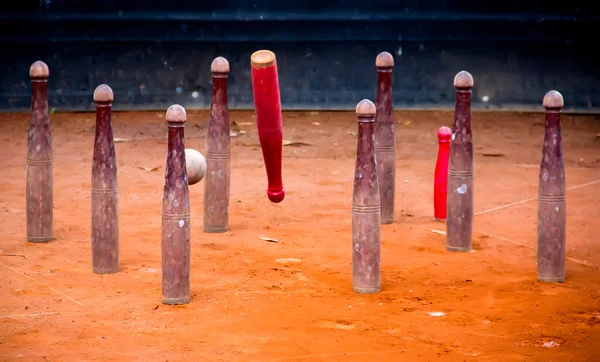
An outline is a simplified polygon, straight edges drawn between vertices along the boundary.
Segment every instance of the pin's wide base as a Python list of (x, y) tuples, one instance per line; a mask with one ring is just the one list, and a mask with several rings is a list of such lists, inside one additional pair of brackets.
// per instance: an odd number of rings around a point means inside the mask
[(167, 298), (163, 297), (162, 299), (162, 303), (164, 304), (175, 305), (187, 304), (190, 302), (190, 298), (189, 297), (185, 298)]
[(471, 246), (465, 247), (458, 247), (446, 245), (446, 247), (447, 251), (454, 252), (469, 252), (473, 249), (472, 248)]
[(228, 231), (228, 228), (216, 227), (204, 227), (204, 232), (209, 233), (224, 233)]
[(27, 239), (28, 242), (39, 243), (47, 242), (52, 241), (53, 237), (52, 236), (46, 237), (36, 237), (28, 236)]
[(268, 199), (272, 202), (275, 203), (279, 203), (284, 200), (285, 195), (285, 191), (283, 187), (281, 189), (277, 190), (267, 190)]
[(98, 274), (113, 274), (118, 272), (119, 270), (119, 268), (118, 267), (114, 268), (95, 268), (95, 266), (93, 269), (93, 273)]
[(393, 218), (388, 218), (390, 219), (381, 219), (381, 224), (391, 224), (395, 221), (394, 220)]
[(538, 276), (538, 280), (539, 282), (564, 283), (565, 279), (565, 277), (550, 277)]
[(364, 294), (369, 294), (376, 293), (380, 292), (380, 287), (370, 288), (361, 288), (355, 287), (353, 288), (355, 293)]

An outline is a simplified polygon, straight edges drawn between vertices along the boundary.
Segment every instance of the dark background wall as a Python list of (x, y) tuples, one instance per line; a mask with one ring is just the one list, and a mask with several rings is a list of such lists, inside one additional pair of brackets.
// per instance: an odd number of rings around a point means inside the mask
[[(40, 58), (51, 67), (49, 103), (57, 110), (92, 110), (92, 92), (98, 84), (108, 83), (115, 92), (114, 109), (164, 109), (174, 102), (190, 108), (205, 108), (209, 106), (211, 85), (210, 62), (217, 56), (225, 56), (230, 62), (229, 95), (231, 108), (253, 108), (249, 56), (256, 49), (265, 48), (276, 51), (279, 68), (282, 102), (285, 109), (352, 109), (361, 98), (375, 99), (375, 56), (384, 50), (394, 54), (396, 64), (393, 79), (395, 106), (399, 108), (452, 108), (454, 100), (453, 77), (460, 70), (470, 70), (475, 80), (473, 108), (540, 109), (543, 96), (548, 90), (557, 89), (564, 95), (567, 111), (596, 112), (600, 109), (600, 67), (593, 53), (597, 51), (600, 19), (591, 1), (478, 1), (474, 0), (334, 1), (209, 1), (23, 0), (2, 2), (0, 6), (0, 31), (2, 79), (0, 85), (0, 111), (28, 110), (30, 105), (29, 65)], [(490, 102), (481, 101), (486, 95)]]

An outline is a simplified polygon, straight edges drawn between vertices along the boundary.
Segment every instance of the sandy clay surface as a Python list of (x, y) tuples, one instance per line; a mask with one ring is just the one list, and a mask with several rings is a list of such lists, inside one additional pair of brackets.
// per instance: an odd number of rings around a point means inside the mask
[[(453, 112), (395, 112), (397, 127), (397, 184), (395, 224), (382, 226), (382, 292), (371, 295), (353, 294), (351, 275), (351, 207), (357, 124), (353, 112), (284, 112), (284, 140), (303, 143), (284, 147), (283, 174), (287, 197), (281, 204), (271, 204), (266, 197), (266, 177), (253, 112), (230, 112), (237, 136), (232, 138), (231, 231), (224, 234), (203, 234), (203, 182), (190, 187), (192, 234), (191, 304), (180, 306), (161, 305), (161, 203), (166, 150), (164, 112), (114, 112), (113, 117), (116, 145), (120, 199), (120, 273), (94, 276), (91, 265), (90, 190), (95, 117), (94, 113), (58, 113), (51, 115), (54, 149), (54, 241), (42, 244), (26, 243), (25, 194), (26, 147), (29, 117), (27, 113), (0, 115), (2, 158), (0, 172), (0, 361), (521, 361), (600, 361), (600, 144), (600, 117), (563, 115), (563, 133), (567, 188), (567, 281), (562, 284), (541, 284), (536, 281), (536, 234), (537, 192), (544, 114), (475, 112), (473, 116), (475, 148), (475, 189), (474, 253), (446, 252), (444, 237), (445, 223), (433, 221), (433, 174), (437, 150), (436, 129), (452, 123)], [(185, 146), (204, 151), (208, 111), (188, 111)], [(490, 210), (523, 200), (529, 200), (510, 207)], [(259, 237), (277, 238), (278, 243), (265, 241)]]

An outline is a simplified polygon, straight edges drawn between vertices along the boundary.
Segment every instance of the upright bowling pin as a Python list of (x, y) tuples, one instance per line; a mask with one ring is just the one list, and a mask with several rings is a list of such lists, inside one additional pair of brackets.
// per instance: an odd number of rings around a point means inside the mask
[(229, 69), (229, 62), (224, 57), (216, 57), (211, 64), (211, 71), (213, 75), (213, 86), (207, 140), (207, 147), (205, 156), (207, 164), (207, 170), (205, 178), (204, 199), (204, 231), (210, 233), (220, 233), (228, 231), (229, 202), (230, 196), (230, 133), (227, 90), (227, 80)]
[(563, 96), (558, 92), (553, 90), (547, 93), (542, 101), (546, 111), (545, 130), (539, 180), (538, 209), (537, 272), (538, 280), (542, 282), (565, 282), (566, 244), (566, 202), (565, 175), (561, 136), (560, 112), (564, 105)]
[(47, 89), (49, 70), (43, 61), (35, 61), (30, 68), (30, 74), (32, 86), (32, 97), (29, 134), (28, 139), (27, 167), (26, 178), (26, 203), (27, 237), (28, 242), (47, 242), (53, 239), (53, 179), (52, 146), (48, 104)]
[(394, 217), (395, 181), (396, 159), (396, 153), (395, 149), (396, 143), (395, 128), (393, 116), (392, 85), (392, 69), (394, 65), (394, 60), (391, 54), (387, 52), (381, 52), (376, 59), (376, 64), (378, 76), (376, 98), (375, 135), (375, 147), (378, 169), (378, 175), (380, 187), (381, 213), (381, 224), (388, 224), (393, 223)]
[(376, 114), (376, 107), (370, 100), (364, 99), (357, 104), (356, 111), (358, 122), (358, 138), (353, 191), (352, 224), (353, 288), (356, 293), (375, 293), (380, 291), (380, 229), (381, 219), (380, 196), (374, 138), (374, 118)]
[(190, 299), (190, 216), (189, 193), (186, 167), (184, 137), (184, 124), (187, 118), (185, 109), (181, 105), (176, 104), (169, 107), (166, 113), (166, 119), (168, 127), (168, 146), (163, 194), (162, 213), (162, 303), (167, 304), (188, 304)]
[(437, 133), (439, 146), (434, 176), (434, 218), (437, 220), (445, 220), (447, 212), (446, 212), (448, 169), (448, 161), (452, 131), (447, 126), (441, 126)]
[(107, 274), (119, 272), (119, 204), (116, 161), (111, 120), (111, 112), (112, 102), (114, 98), (112, 89), (107, 84), (102, 84), (95, 89), (93, 97), (96, 104), (96, 127), (92, 167), (91, 202), (91, 227), (93, 272), (99, 274)]
[(456, 90), (456, 101), (454, 122), (450, 147), (447, 188), (447, 250), (455, 252), (468, 252), (472, 250), (473, 195), (473, 180), (474, 176), (473, 159), (473, 147), (470, 104), (473, 81), (471, 74), (465, 71), (461, 71), (455, 76), (454, 83)]

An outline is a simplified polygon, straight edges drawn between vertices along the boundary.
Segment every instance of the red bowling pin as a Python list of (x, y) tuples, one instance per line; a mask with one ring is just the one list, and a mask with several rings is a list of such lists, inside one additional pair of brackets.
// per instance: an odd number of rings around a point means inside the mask
[(267, 173), (268, 184), (267, 193), (269, 200), (274, 203), (279, 203), (284, 199), (285, 195), (282, 179), (282, 118), (280, 92), (276, 59), (275, 54), (268, 50), (258, 50), (251, 55), (251, 74), (259, 140), (263, 154), (264, 161)]
[(439, 147), (435, 169), (434, 178), (434, 218), (437, 220), (446, 220), (446, 215), (447, 190), (448, 172), (448, 164), (450, 145), (452, 133), (451, 129), (443, 125), (437, 132)]

